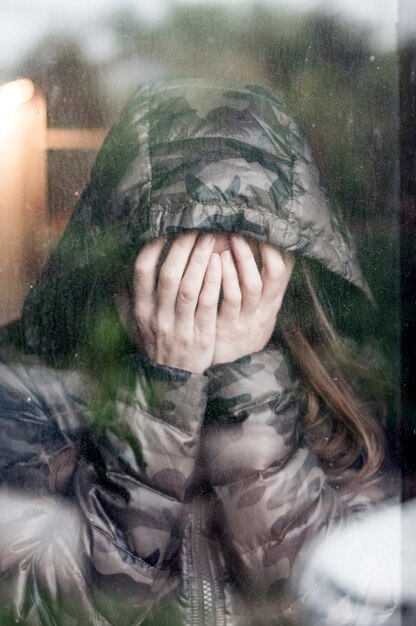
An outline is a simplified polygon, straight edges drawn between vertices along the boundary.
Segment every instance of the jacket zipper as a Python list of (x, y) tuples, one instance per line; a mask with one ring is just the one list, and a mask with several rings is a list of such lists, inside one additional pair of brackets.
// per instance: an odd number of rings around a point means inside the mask
[(203, 533), (203, 506), (199, 501), (192, 507), (191, 520), (191, 530), (189, 558), (189, 571), (191, 575), (190, 586), (190, 626), (226, 626), (224, 600), (220, 582), (215, 574), (215, 565), (208, 542)]

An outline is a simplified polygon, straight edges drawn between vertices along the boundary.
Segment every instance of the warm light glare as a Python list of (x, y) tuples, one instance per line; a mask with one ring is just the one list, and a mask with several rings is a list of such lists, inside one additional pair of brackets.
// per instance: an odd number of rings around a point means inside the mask
[(18, 106), (28, 101), (33, 97), (35, 89), (31, 80), (27, 79), (18, 79), (20, 80), (13, 81), (0, 86), (0, 106)]

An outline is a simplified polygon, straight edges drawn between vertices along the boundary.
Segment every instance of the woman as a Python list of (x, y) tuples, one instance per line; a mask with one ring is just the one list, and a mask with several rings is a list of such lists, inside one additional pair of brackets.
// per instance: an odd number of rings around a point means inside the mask
[[(279, 96), (265, 87), (237, 83), (187, 79), (147, 84), (138, 89), (100, 150), (90, 181), (38, 285), (28, 295), (20, 323), (4, 331), (1, 428), (3, 495), (1, 524), (2, 623), (49, 624), (193, 624), (204, 625), (313, 623), (303, 616), (311, 588), (299, 598), (296, 594), (297, 562), (314, 539), (326, 537), (382, 495), (374, 485), (383, 455), (382, 428), (359, 395), (369, 392), (352, 379), (349, 355), (324, 313), (310, 275), (320, 265), (368, 293), (353, 248), (302, 135)], [(361, 608), (346, 596), (334, 622), (334, 613), (320, 616), (320, 624), (365, 623)], [(372, 624), (382, 622), (382, 616), (371, 614)]]

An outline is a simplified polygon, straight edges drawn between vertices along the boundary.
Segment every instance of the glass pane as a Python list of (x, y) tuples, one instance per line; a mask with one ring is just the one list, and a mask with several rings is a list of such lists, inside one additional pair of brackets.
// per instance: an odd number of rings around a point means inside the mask
[[(339, 610), (321, 575), (342, 593), (328, 549), (342, 561), (360, 552), (374, 526), (363, 526), (348, 535), (350, 554), (323, 538), (323, 552), (305, 557), (314, 541), (329, 532), (335, 519), (358, 519), (368, 492), (369, 516), (380, 500), (400, 497), (400, 265), (399, 226), (400, 180), (399, 71), (411, 67), (414, 51), (411, 18), (401, 25), (402, 50), (397, 47), (398, 0), (379, 5), (375, 0), (202, 2), (184, 1), (66, 3), (39, 0), (34, 4), (17, 1), (3, 8), (0, 30), (0, 279), (1, 358), (5, 361), (4, 412), (24, 388), (25, 404), (14, 410), (20, 444), (0, 443), (10, 463), (4, 471), (10, 507), (25, 519), (25, 496), (35, 508), (46, 493), (53, 500), (46, 519), (62, 519), (62, 501), (74, 517), (73, 528), (88, 527), (89, 545), (74, 531), (63, 531), (75, 555), (87, 552), (93, 591), (74, 603), (56, 602), (49, 587), (36, 609), (60, 619), (60, 611), (84, 619), (91, 607), (115, 625), (125, 607), (125, 623), (182, 624), (188, 614), (200, 624), (222, 624), (224, 593), (229, 594), (232, 615), (248, 614), (264, 623), (306, 624), (320, 615), (325, 626), (347, 618), (342, 612), (357, 596), (361, 617), (374, 610), (393, 613), (388, 601), (406, 602), (396, 584), (394, 566), (384, 568), (376, 548), (367, 561), (388, 577), (361, 569), (373, 582), (375, 596), (366, 593), (358, 575)], [(167, 236), (175, 251), (175, 235), (193, 229), (214, 231), (221, 246), (231, 246), (239, 295), (249, 290), (231, 233), (240, 232), (252, 242), (244, 257), (265, 265), (262, 244), (289, 251), (298, 259), (282, 307), (276, 309), (267, 339), (238, 352), (256, 321), (226, 347), (233, 369), (231, 374), (213, 357), (203, 372), (150, 348), (133, 302), (133, 262), (148, 240)], [(250, 466), (251, 444), (234, 454), (250, 428), (266, 398), (249, 399), (268, 383), (266, 372), (274, 349), (289, 367), (300, 425), (289, 434), (279, 430), (291, 420), (276, 399), (282, 391), (277, 366), (267, 407), (278, 418), (275, 434), (291, 448), (289, 455), (272, 459), (267, 467)], [(202, 389), (185, 391), (189, 373), (209, 379), (197, 436), (176, 449), (170, 438), (188, 433), (184, 406)], [(277, 469), (289, 472), (303, 450), (314, 467), (283, 494), (267, 482)], [(353, 483), (378, 457), (382, 421), (386, 438), (378, 488), (368, 479)], [(319, 592), (310, 595), (309, 618), (287, 607), (312, 579)], [(224, 450), (236, 464), (223, 484), (216, 484), (210, 472)], [(135, 376), (137, 424), (131, 407), (119, 420), (120, 397)], [(191, 82), (164, 83), (172, 77), (197, 77), (212, 90), (200, 101)], [(214, 390), (235, 377), (241, 386), (236, 397), (216, 397)], [(172, 253), (165, 249), (153, 270), (156, 292)], [(148, 581), (156, 588), (155, 613), (146, 614)], [(232, 80), (220, 105), (212, 94), (224, 78)], [(146, 326), (153, 329), (162, 301), (158, 291)], [(134, 90), (147, 80), (154, 86), (155, 101)], [(140, 177), (149, 168), (153, 204), (142, 209), (149, 180)], [(208, 149), (203, 142), (218, 127), (225, 134)], [(123, 115), (121, 122), (93, 165), (107, 134)], [(293, 592), (287, 582), (297, 571), (303, 583)], [(377, 528), (398, 522), (391, 508)], [(313, 475), (318, 479), (319, 504), (311, 500)], [(269, 446), (262, 430), (258, 436), (259, 457)], [(350, 234), (365, 281), (361, 279), (350, 248)], [(191, 159), (184, 144), (202, 139)], [(4, 601), (4, 619), (14, 620), (13, 607)], [(227, 301), (227, 286), (223, 280), (217, 306)], [(34, 381), (22, 383), (22, 361)], [(156, 586), (159, 569), (172, 577)], [(148, 413), (163, 430), (151, 425), (144, 435)], [(393, 595), (378, 600), (377, 585)], [(167, 507), (148, 495), (162, 492)], [(250, 277), (267, 282), (252, 265)], [(4, 593), (12, 599), (17, 587), (11, 583)], [(45, 566), (47, 579), (60, 557)], [(277, 519), (275, 489), (284, 523)], [(262, 474), (260, 483), (249, 484), (255, 472)], [(231, 161), (237, 169), (225, 185)], [(203, 457), (205, 444), (216, 461)], [(252, 85), (271, 87), (275, 96)], [(382, 533), (374, 544), (390, 542)], [(19, 383), (9, 376), (15, 366)], [(175, 402), (185, 414), (177, 417)], [(27, 406), (36, 397), (36, 410)]]

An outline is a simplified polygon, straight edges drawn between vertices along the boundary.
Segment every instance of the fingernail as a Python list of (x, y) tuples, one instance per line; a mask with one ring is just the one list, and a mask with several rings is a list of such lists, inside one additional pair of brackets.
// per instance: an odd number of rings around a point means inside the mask
[(214, 239), (214, 235), (211, 233), (206, 233), (202, 235), (201, 240), (201, 244), (203, 247), (207, 247), (211, 245)]
[(232, 256), (230, 250), (225, 250), (221, 255), (225, 262), (229, 263), (232, 262)]
[(211, 263), (213, 267), (218, 267), (220, 262), (220, 259), (219, 254), (215, 253), (211, 255)]

